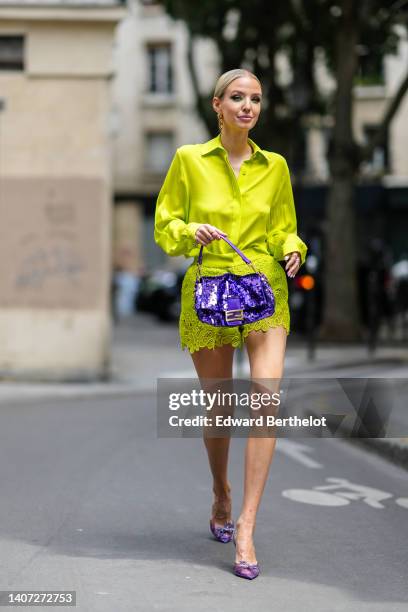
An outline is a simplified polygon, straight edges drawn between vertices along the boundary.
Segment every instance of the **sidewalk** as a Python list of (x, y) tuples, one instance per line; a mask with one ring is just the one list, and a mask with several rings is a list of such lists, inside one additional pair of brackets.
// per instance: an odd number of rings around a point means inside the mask
[[(105, 382), (85, 383), (23, 383), (0, 381), (0, 404), (32, 400), (93, 397), (98, 395), (111, 396), (156, 392), (157, 378), (197, 378), (189, 352), (180, 350), (177, 325), (161, 324), (148, 315), (138, 314), (121, 322), (112, 329), (111, 377)], [(399, 347), (381, 347), (371, 357), (364, 345), (332, 345), (318, 346), (313, 361), (308, 358), (307, 347), (289, 335), (285, 363), (285, 377), (328, 378), (399, 378), (408, 379), (408, 348)], [(367, 439), (363, 442), (408, 467), (408, 438)], [(237, 351), (234, 364), (234, 376), (249, 377), (249, 365), (245, 352)], [(397, 416), (404, 432), (408, 432), (408, 407)]]

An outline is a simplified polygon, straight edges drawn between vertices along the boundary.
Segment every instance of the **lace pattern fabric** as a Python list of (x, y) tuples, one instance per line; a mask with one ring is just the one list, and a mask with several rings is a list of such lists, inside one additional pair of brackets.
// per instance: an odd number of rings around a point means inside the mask
[[(290, 334), (290, 317), (288, 303), (288, 289), (285, 271), (274, 257), (267, 255), (252, 260), (257, 269), (265, 274), (274, 292), (275, 298), (275, 311), (272, 316), (252, 323), (234, 327), (217, 327), (201, 322), (198, 318), (194, 306), (194, 292), (197, 266), (194, 262), (187, 270), (183, 280), (181, 292), (181, 310), (179, 322), (180, 341), (182, 350), (188, 349), (190, 353), (206, 348), (212, 349), (227, 344), (242, 348), (245, 339), (252, 330), (263, 331), (265, 332), (272, 327), (283, 326)], [(244, 275), (252, 272), (251, 268), (243, 262), (236, 265), (221, 269), (202, 265), (201, 270), (203, 275), (216, 276), (229, 271), (238, 275)]]

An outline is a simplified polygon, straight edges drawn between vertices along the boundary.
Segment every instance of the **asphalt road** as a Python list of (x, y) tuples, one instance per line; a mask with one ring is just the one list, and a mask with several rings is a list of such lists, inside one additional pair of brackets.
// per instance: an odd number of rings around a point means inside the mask
[[(219, 611), (352, 612), (405, 612), (407, 608), (408, 528), (408, 473), (352, 442), (338, 439), (279, 440), (259, 513), (255, 541), (262, 574), (252, 582), (233, 576), (234, 545), (217, 543), (209, 533), (208, 522), (212, 500), (211, 483), (204, 446), (200, 438), (169, 439), (156, 437), (156, 399), (153, 394), (73, 400), (63, 399), (0, 406), (0, 590), (76, 590), (77, 609), (85, 612), (164, 611)], [(245, 438), (234, 438), (231, 443), (230, 478), (233, 489), (233, 516), (237, 517), (242, 494), (242, 479)]]

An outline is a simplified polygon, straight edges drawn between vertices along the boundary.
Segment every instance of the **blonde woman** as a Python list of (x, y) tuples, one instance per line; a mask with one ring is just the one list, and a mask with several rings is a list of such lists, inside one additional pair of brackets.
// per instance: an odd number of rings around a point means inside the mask
[[(182, 350), (188, 347), (199, 379), (232, 379), (234, 349), (246, 345), (252, 379), (272, 380), (276, 389), (283, 374), (286, 340), (290, 330), (287, 280), (285, 274), (293, 278), (305, 260), (307, 247), (297, 234), (297, 223), (289, 170), (284, 157), (277, 153), (263, 150), (247, 136), (257, 122), (262, 108), (262, 87), (257, 77), (247, 70), (235, 69), (222, 74), (216, 84), (212, 104), (218, 116), (220, 134), (204, 144), (186, 145), (178, 148), (158, 197), (156, 208), (154, 237), (157, 244), (170, 256), (194, 257), (194, 261), (187, 270), (183, 279), (179, 327)], [(214, 500), (209, 528), (217, 540), (225, 543), (234, 539), (235, 547), (234, 573), (238, 576), (252, 580), (260, 574), (253, 540), (257, 513), (273, 456), (276, 437), (248, 437), (245, 456), (244, 496), (241, 511), (235, 525), (231, 515), (231, 489), (227, 474), (230, 437), (212, 437), (203, 433), (213, 480)], [(239, 275), (252, 272), (226, 241), (220, 238), (224, 235), (239, 248), (267, 278), (275, 294), (275, 311), (272, 316), (249, 324), (232, 327), (216, 327), (199, 321), (194, 306), (194, 288), (199, 250), (204, 245), (202, 275), (220, 275), (229, 271)]]

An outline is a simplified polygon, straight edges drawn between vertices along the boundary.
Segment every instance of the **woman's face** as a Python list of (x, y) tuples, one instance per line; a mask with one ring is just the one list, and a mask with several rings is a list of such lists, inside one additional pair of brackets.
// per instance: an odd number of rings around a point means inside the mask
[(222, 114), (223, 118), (224, 126), (233, 130), (248, 130), (252, 128), (256, 125), (260, 113), (262, 94), (261, 87), (258, 81), (251, 76), (237, 78), (231, 82), (225, 91), (222, 99), (215, 97), (213, 99), (213, 107), (216, 112)]

